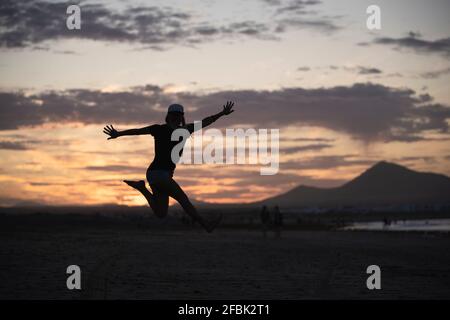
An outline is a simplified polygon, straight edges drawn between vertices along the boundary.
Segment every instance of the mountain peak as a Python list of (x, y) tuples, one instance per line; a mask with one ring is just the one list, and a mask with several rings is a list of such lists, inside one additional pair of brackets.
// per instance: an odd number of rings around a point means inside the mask
[(389, 177), (389, 175), (394, 174), (394, 175), (399, 174), (411, 173), (415, 171), (408, 169), (408, 168), (398, 164), (386, 161), (381, 161), (379, 162), (378, 162), (374, 165), (361, 174), (360, 177), (363, 177), (377, 175), (381, 175), (385, 177)]
[(405, 167), (398, 164), (386, 161), (383, 160), (378, 162), (370, 168), (368, 170), (374, 169), (379, 170), (399, 169), (405, 170), (403, 169), (410, 170)]
[(441, 174), (421, 172), (415, 171), (401, 165), (385, 161), (380, 161), (352, 180), (339, 187), (325, 189), (317, 188), (297, 187), (283, 194), (264, 200), (265, 203), (278, 203), (284, 206), (300, 207), (303, 206), (331, 206), (354, 205), (382, 205), (405, 204), (419, 203), (436, 204), (447, 203), (450, 198), (450, 178)]
[(385, 161), (380, 161), (365, 171), (360, 175), (351, 181), (346, 184), (347, 186), (352, 185), (362, 185), (376, 183), (376, 184), (383, 183), (388, 183), (389, 180), (396, 179), (405, 175), (409, 173), (415, 173), (415, 172), (401, 165)]

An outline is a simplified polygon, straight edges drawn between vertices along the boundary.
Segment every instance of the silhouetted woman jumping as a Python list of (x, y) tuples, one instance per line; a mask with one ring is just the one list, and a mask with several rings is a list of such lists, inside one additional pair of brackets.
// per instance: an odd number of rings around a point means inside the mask
[[(180, 128), (186, 129), (189, 134), (194, 133), (194, 123), (185, 124), (183, 105), (177, 104), (173, 104), (169, 106), (167, 115), (165, 120), (165, 124), (156, 124), (141, 128), (118, 131), (111, 125), (105, 126), (103, 132), (109, 136), (108, 140), (122, 136), (151, 134), (155, 140), (155, 154), (154, 159), (147, 170), (146, 175), (147, 180), (151, 188), (152, 192), (147, 189), (144, 180), (136, 181), (124, 180), (128, 185), (141, 192), (147, 200), (154, 213), (161, 218), (167, 216), (169, 196), (178, 201), (188, 215), (189, 215), (196, 221), (208, 232), (212, 232), (215, 227), (220, 223), (221, 216), (211, 221), (205, 220), (196, 210), (185, 193), (173, 178), (173, 175), (176, 165), (172, 160), (172, 148), (181, 141), (172, 141), (171, 137), (173, 131)], [(231, 114), (233, 111), (234, 102), (227, 101), (222, 111), (214, 115), (204, 118), (201, 123), (201, 128), (208, 126), (223, 116)], [(195, 127), (195, 130), (200, 129), (200, 125), (199, 128)]]

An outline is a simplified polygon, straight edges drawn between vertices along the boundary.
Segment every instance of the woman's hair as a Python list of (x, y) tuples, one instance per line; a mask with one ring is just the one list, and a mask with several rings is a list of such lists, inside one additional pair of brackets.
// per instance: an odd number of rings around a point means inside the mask
[[(182, 126), (185, 126), (186, 124), (184, 114), (182, 114), (181, 119)], [(166, 123), (168, 123), (168, 118), (170, 113), (167, 113), (165, 120)]]

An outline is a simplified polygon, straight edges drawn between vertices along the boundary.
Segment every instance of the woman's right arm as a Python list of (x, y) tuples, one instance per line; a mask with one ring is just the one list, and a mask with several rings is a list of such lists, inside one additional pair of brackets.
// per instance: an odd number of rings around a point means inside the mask
[(153, 130), (154, 129), (156, 125), (147, 126), (147, 127), (133, 129), (129, 129), (121, 131), (116, 130), (112, 125), (108, 125), (104, 128), (103, 132), (109, 136), (108, 140), (110, 139), (114, 139), (121, 136), (138, 135), (152, 134)]
[[(231, 114), (231, 113), (235, 111), (232, 109), (234, 105), (234, 102), (230, 101), (226, 101), (228, 102), (223, 106), (223, 110), (220, 112), (211, 116), (209, 116), (205, 118), (201, 121), (201, 125), (200, 128), (202, 128), (206, 127), (210, 125), (216, 121), (222, 116)], [(197, 128), (195, 127), (194, 123), (191, 123), (187, 125), (187, 129), (190, 133), (194, 132)]]

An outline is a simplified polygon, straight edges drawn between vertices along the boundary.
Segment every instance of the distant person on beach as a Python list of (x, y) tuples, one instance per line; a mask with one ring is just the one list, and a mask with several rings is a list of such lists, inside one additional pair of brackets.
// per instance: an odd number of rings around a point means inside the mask
[(383, 220), (383, 228), (388, 228), (391, 224), (391, 222), (386, 216)]
[[(104, 128), (103, 132), (109, 136), (108, 140), (130, 135), (152, 135), (155, 140), (155, 154), (154, 159), (148, 168), (146, 173), (146, 177), (152, 191), (151, 193), (147, 188), (144, 180), (134, 181), (124, 180), (125, 183), (143, 194), (156, 216), (161, 218), (167, 216), (168, 208), (169, 196), (178, 201), (186, 213), (196, 221), (208, 232), (212, 232), (220, 222), (222, 214), (209, 222), (199, 214), (183, 190), (173, 178), (174, 171), (176, 166), (171, 157), (173, 147), (180, 143), (183, 137), (178, 141), (171, 141), (172, 133), (177, 129), (185, 129), (189, 136), (196, 130), (210, 125), (223, 116), (231, 114), (233, 111), (234, 102), (227, 101), (221, 112), (203, 119), (199, 128), (194, 127), (194, 123), (185, 124), (184, 107), (179, 104), (173, 104), (169, 106), (164, 124), (155, 124), (142, 128), (117, 131), (112, 125), (108, 125)], [(180, 156), (183, 150), (181, 147)]]
[(269, 230), (270, 224), (270, 213), (268, 210), (267, 206), (264, 205), (262, 208), (260, 215), (262, 225), (263, 237), (266, 238), (267, 236), (267, 231)]
[(274, 230), (277, 238), (281, 236), (281, 231), (283, 223), (283, 217), (277, 204), (274, 208), (274, 212), (273, 215), (274, 215), (273, 220)]

